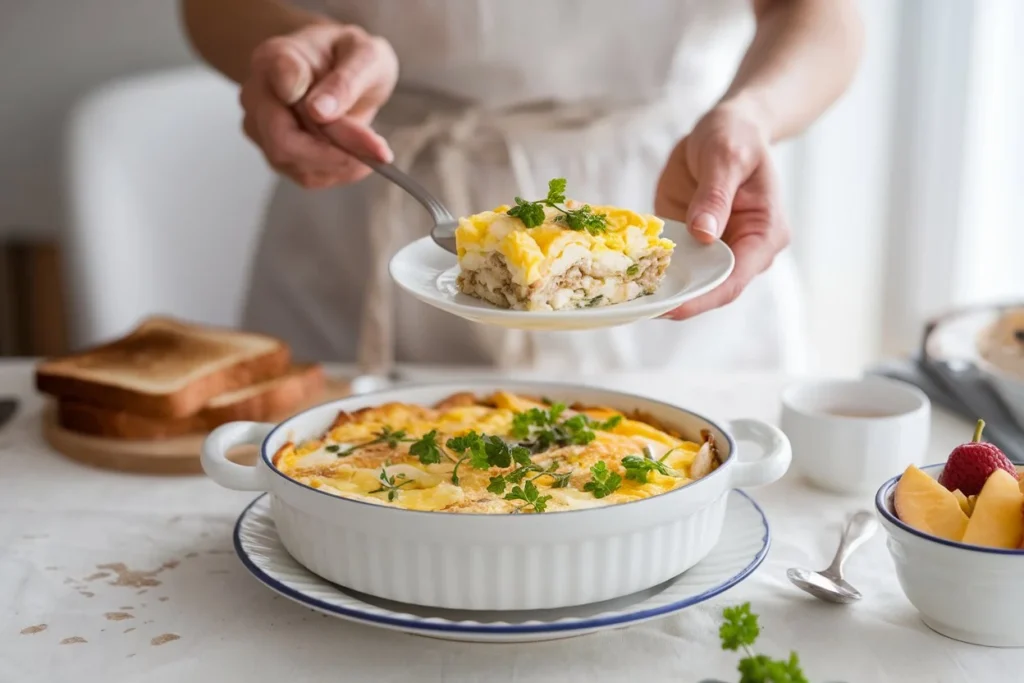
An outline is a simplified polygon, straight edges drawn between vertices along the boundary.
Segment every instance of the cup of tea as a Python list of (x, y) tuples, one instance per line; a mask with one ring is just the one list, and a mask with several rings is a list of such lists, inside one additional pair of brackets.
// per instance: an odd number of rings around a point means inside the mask
[(782, 394), (781, 427), (790, 440), (793, 454), (791, 469), (818, 487), (841, 494), (871, 494), (883, 481), (911, 465), (924, 465), (930, 434), (930, 402), (923, 392), (908, 383), (876, 376), (859, 379), (817, 380), (797, 383), (787, 387)]

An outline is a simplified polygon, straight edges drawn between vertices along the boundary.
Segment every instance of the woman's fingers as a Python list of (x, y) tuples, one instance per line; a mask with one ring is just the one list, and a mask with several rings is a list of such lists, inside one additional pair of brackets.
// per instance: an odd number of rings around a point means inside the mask
[(725, 144), (714, 144), (703, 151), (695, 173), (697, 184), (688, 208), (687, 223), (692, 234), (700, 241), (709, 242), (721, 237), (730, 216), (736, 192), (740, 185), (748, 176), (750, 172), (737, 152)]
[(758, 232), (743, 235), (730, 245), (735, 257), (735, 266), (733, 272), (721, 285), (710, 292), (679, 307), (661, 317), (678, 321), (684, 320), (726, 305), (735, 301), (754, 277), (764, 271), (772, 262), (778, 250), (769, 241), (766, 234)]
[(285, 105), (291, 105), (301, 100), (306, 94), (313, 82), (314, 76), (312, 66), (294, 41), (287, 37), (277, 37), (264, 42), (254, 51), (251, 63), (251, 68), (254, 74), (261, 75), (270, 92)]
[(310, 90), (306, 98), (306, 110), (319, 123), (331, 123), (363, 106), (378, 108), (390, 93), (394, 84), (391, 72), (397, 72), (397, 67), (392, 64), (393, 56), (386, 42), (372, 37), (360, 30), (354, 29), (334, 43), (332, 66)]
[(330, 143), (344, 150), (349, 150), (359, 157), (389, 164), (393, 159), (393, 153), (385, 139), (365, 124), (351, 118), (346, 117), (322, 127), (323, 134)]

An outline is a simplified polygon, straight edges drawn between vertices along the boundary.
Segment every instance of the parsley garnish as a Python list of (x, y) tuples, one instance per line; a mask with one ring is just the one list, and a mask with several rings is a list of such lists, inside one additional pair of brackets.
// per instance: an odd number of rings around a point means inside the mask
[(590, 468), (592, 479), (584, 485), (583, 490), (591, 492), (595, 498), (602, 498), (614, 492), (621, 485), (622, 479), (620, 475), (610, 471), (604, 461), (600, 461)]
[(552, 465), (546, 470), (533, 479), (537, 479), (543, 476), (550, 476), (552, 479), (551, 488), (567, 488), (574, 470), (571, 469), (562, 473), (557, 472), (557, 464), (552, 462)]
[(631, 479), (641, 483), (647, 483), (649, 473), (655, 471), (666, 476), (677, 476), (675, 472), (660, 460), (652, 460), (636, 455), (630, 455), (623, 458), (621, 462), (625, 470), (626, 479)]
[(358, 450), (365, 447), (377, 444), (386, 443), (390, 449), (395, 450), (400, 443), (415, 441), (406, 437), (406, 430), (392, 430), (391, 426), (384, 425), (381, 430), (374, 435), (374, 439), (363, 443), (354, 445), (342, 451), (338, 452), (338, 447), (327, 446), (325, 449), (331, 452), (336, 452), (336, 457), (346, 457)]
[(515, 199), (515, 206), (508, 209), (507, 214), (520, 219), (527, 228), (537, 227), (543, 223), (546, 217), (544, 206), (541, 202), (528, 202), (517, 196)]
[(417, 456), (422, 464), (435, 464), (441, 462), (442, 456), (440, 446), (437, 442), (437, 430), (432, 430), (410, 445), (409, 451), (411, 455)]
[(536, 512), (541, 513), (545, 511), (547, 502), (553, 497), (549, 495), (541, 496), (537, 488), (532, 481), (526, 481), (523, 486), (516, 485), (512, 489), (503, 499), (512, 501), (517, 500), (524, 501), (525, 505), (519, 506), (515, 511), (520, 512), (531, 508)]
[(483, 435), (473, 431), (450, 439), (446, 442), (446, 447), (458, 454), (459, 458), (454, 467), (451, 481), (458, 486), (458, 468), (467, 458), (475, 469), (487, 469), (491, 467), (508, 468), (515, 462), (520, 465), (531, 465), (530, 451), (522, 446), (511, 446), (500, 437), (492, 435)]
[(741, 676), (740, 683), (808, 683), (795, 652), (791, 652), (787, 660), (774, 660), (765, 655), (755, 655), (751, 649), (760, 632), (757, 615), (751, 612), (750, 602), (740, 605), (723, 609), (723, 621), (719, 630), (722, 648), (726, 650), (735, 651), (742, 649), (746, 656), (739, 661), (737, 668)]
[(472, 459), (478, 462), (486, 462), (485, 444), (482, 436), (475, 431), (471, 431), (466, 434), (448, 439), (446, 443), (446, 447), (459, 455), (459, 458), (455, 464), (452, 475), (452, 481), (455, 485), (459, 484), (458, 470), (460, 465), (467, 459)]
[(604, 421), (593, 421), (587, 416), (581, 413), (564, 420), (560, 419), (566, 408), (565, 404), (555, 403), (547, 410), (533, 408), (514, 415), (511, 433), (512, 437), (520, 441), (522, 446), (528, 448), (535, 453), (542, 452), (552, 447), (562, 447), (572, 445), (586, 445), (595, 439), (594, 430), (609, 431), (615, 428), (622, 420), (622, 416), (616, 415)]
[(369, 492), (370, 493), (387, 492), (389, 501), (394, 501), (401, 487), (410, 483), (414, 483), (412, 479), (408, 479), (405, 474), (401, 474), (388, 476), (386, 469), (382, 468), (379, 477), (382, 484), (380, 488)]
[(546, 217), (544, 206), (553, 208), (560, 213), (555, 220), (576, 231), (586, 231), (593, 235), (605, 231), (607, 227), (606, 216), (595, 213), (588, 204), (576, 209), (567, 209), (562, 205), (565, 201), (566, 180), (562, 177), (550, 180), (548, 194), (545, 199), (533, 202), (526, 201), (520, 197), (515, 197), (515, 206), (508, 209), (507, 214), (517, 218), (528, 228), (536, 227), (544, 223)]

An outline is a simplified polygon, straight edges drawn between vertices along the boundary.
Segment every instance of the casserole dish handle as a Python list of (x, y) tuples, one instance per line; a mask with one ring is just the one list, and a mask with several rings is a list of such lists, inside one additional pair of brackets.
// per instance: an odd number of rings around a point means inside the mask
[(789, 440), (781, 430), (770, 424), (755, 419), (738, 419), (729, 422), (729, 429), (735, 440), (753, 442), (763, 451), (758, 459), (738, 460), (733, 467), (731, 484), (735, 487), (756, 487), (771, 483), (781, 478), (788, 470), (792, 457)]
[(253, 445), (260, 446), (269, 433), (275, 428), (274, 424), (243, 421), (237, 421), (224, 424), (213, 430), (203, 442), (201, 454), (201, 464), (206, 474), (223, 487), (236, 490), (262, 491), (266, 489), (259, 463), (262, 458), (258, 458), (256, 466), (241, 465), (228, 459), (227, 455), (233, 448), (243, 445)]

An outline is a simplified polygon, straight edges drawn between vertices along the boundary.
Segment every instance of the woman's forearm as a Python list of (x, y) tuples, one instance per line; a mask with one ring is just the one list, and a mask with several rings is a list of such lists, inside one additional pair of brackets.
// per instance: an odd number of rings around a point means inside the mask
[(182, 19), (185, 30), (194, 49), (213, 67), (235, 82), (242, 82), (248, 74), (250, 56), (259, 44), (271, 37), (292, 32), (310, 24), (329, 21), (326, 17), (293, 7), (277, 0), (181, 0)]
[(722, 103), (751, 111), (763, 127), (768, 138), (774, 142), (801, 132), (833, 103), (851, 82), (860, 58), (863, 39), (863, 28), (855, 0), (753, 0), (757, 19), (756, 34)]

